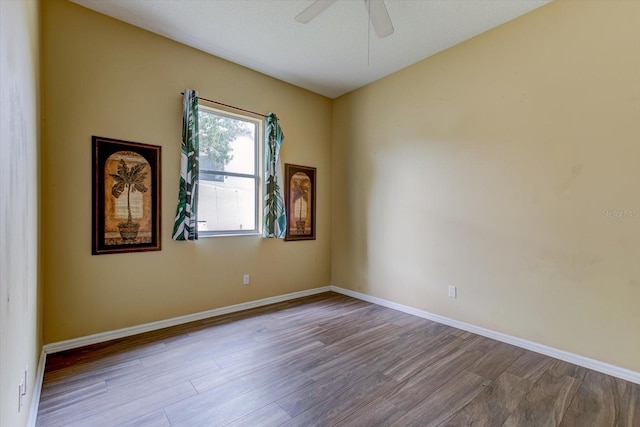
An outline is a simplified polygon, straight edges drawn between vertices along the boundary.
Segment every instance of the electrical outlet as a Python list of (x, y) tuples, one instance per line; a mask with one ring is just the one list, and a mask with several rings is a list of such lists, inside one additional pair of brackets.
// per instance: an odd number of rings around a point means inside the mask
[(24, 382), (23, 391), (23, 395), (26, 395), (27, 391), (28, 377), (28, 368), (29, 370), (28, 364), (25, 368), (24, 373)]
[(28, 364), (25, 368), (24, 372), (24, 376), (20, 379), (19, 383), (18, 394), (18, 412), (21, 412), (21, 409), (24, 403), (23, 401), (23, 397), (26, 396), (27, 392), (28, 374)]
[(452, 298), (456, 298), (457, 296), (456, 286), (448, 286), (448, 296)]
[(243, 283), (244, 285), (248, 285), (250, 282), (250, 275), (248, 274), (244, 274), (243, 277)]
[(23, 398), (26, 393), (25, 394), (26, 387), (24, 383), (24, 379), (22, 378), (21, 378), (19, 383), (18, 398), (18, 412), (20, 412), (23, 405)]

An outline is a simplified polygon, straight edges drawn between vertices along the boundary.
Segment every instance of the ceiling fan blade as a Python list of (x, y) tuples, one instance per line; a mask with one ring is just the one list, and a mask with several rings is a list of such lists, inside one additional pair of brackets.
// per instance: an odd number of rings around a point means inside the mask
[(378, 37), (381, 38), (385, 37), (393, 33), (394, 29), (386, 7), (383, 0), (364, 0), (366, 8), (369, 12), (371, 23)]
[(307, 23), (310, 21), (334, 3), (337, 0), (317, 0), (295, 17), (295, 20), (301, 23)]

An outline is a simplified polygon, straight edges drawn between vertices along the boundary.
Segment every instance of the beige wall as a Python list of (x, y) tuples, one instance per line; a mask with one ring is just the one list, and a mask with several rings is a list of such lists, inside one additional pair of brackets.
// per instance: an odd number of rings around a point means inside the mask
[[(324, 285), (331, 283), (596, 359), (639, 371), (640, 299), (640, 197), (640, 129), (636, 123), (640, 114), (640, 2), (556, 2), (337, 100), (329, 100), (60, 0), (44, 3), (43, 249), (45, 342), (53, 342)], [(177, 191), (182, 89), (193, 87), (205, 96), (253, 110), (278, 112), (285, 132), (284, 161), (318, 167), (318, 240), (289, 243), (252, 237), (202, 239), (194, 244), (170, 240)], [(91, 171), (90, 158), (91, 134), (163, 146), (162, 245), (161, 252), (91, 256)], [(447, 284), (458, 286), (458, 299), (446, 298)], [(243, 272), (253, 275), (250, 286), (240, 285)]]
[[(0, 426), (26, 426), (34, 388), (35, 377), (42, 343), (40, 326), (38, 256), (38, 157), (40, 131), (39, 70), (40, 35), (39, 20), (39, 6), (37, 1), (0, 1), (0, 362)], [(18, 411), (18, 389), (26, 367), (28, 367), (27, 389), (22, 408)]]
[[(43, 260), (45, 287), (44, 316), (44, 341), (49, 343), (330, 284), (330, 178), (331, 101), (327, 99), (91, 11), (66, 1), (52, 0), (45, 3), (43, 9), (43, 82), (44, 98), (43, 155)], [(196, 242), (174, 242), (171, 237), (177, 199), (182, 115), (180, 93), (187, 87), (197, 89), (202, 96), (255, 111), (278, 113), (286, 137), (281, 153), (284, 162), (315, 166), (318, 170), (317, 241), (289, 242), (252, 236), (201, 239)], [(91, 139), (93, 135), (158, 145), (162, 146), (162, 251), (156, 252), (91, 256)], [(251, 273), (251, 285), (242, 286), (242, 273)]]
[[(333, 211), (332, 283), (341, 286), (640, 372), (640, 96), (640, 1), (556, 1), (516, 20), (336, 100), (333, 113), (332, 188)], [(458, 286), (458, 299), (447, 298), (447, 284)]]

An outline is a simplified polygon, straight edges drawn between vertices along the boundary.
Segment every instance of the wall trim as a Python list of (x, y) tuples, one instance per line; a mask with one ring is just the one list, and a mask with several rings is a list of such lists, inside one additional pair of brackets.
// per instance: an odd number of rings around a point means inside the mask
[(29, 409), (29, 414), (27, 424), (28, 427), (35, 427), (38, 413), (41, 394), (44, 376), (46, 361), (46, 353), (43, 348), (40, 354), (40, 356), (33, 387), (33, 392), (31, 397), (31, 401)]
[(542, 354), (593, 370), (635, 383), (640, 385), (640, 373), (603, 362), (530, 341), (446, 317), (369, 295), (332, 285), (331, 290), (335, 292), (385, 307), (390, 308), (450, 326), (500, 341), (509, 344)]
[(331, 286), (325, 286), (266, 298), (200, 312), (158, 321), (91, 335), (58, 342), (50, 343), (43, 346), (43, 353), (50, 354), (108, 341), (173, 326), (249, 309), (286, 301), (325, 292), (331, 291)]

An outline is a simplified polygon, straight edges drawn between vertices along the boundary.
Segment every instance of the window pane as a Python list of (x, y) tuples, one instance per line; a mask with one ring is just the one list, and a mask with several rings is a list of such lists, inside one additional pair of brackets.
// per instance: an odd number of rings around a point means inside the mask
[(238, 138), (231, 142), (231, 146), (232, 158), (226, 166), (224, 170), (230, 172), (251, 174), (255, 174), (255, 126), (251, 125), (250, 129), (251, 131), (249, 136), (245, 136)]
[(249, 178), (207, 174), (200, 177), (198, 201), (198, 231), (256, 231), (255, 215), (256, 211), (256, 182), (255, 178)]
[(255, 175), (256, 123), (249, 121), (217, 114), (205, 109), (199, 109), (199, 141), (200, 153), (199, 166), (201, 170), (213, 170), (249, 174)]

